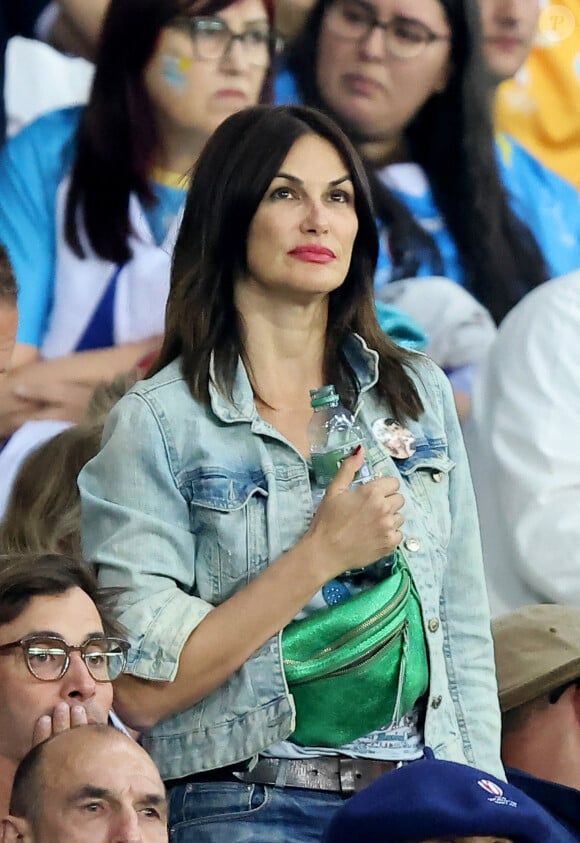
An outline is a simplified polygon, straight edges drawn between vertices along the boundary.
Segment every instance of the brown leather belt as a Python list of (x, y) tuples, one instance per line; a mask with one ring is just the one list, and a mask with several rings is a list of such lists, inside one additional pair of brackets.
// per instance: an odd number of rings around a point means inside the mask
[(396, 762), (372, 760), (359, 758), (333, 757), (326, 756), (303, 760), (270, 758), (261, 758), (253, 769), (233, 772), (233, 776), (241, 782), (284, 787), (304, 788), (339, 793), (347, 796), (362, 790), (384, 774), (396, 768)]

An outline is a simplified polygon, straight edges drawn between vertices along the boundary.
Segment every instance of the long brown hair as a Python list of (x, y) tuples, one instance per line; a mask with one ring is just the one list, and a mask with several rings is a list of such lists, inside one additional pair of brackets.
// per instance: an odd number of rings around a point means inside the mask
[(164, 344), (151, 374), (181, 355), (181, 369), (194, 398), (207, 403), (212, 357), (216, 384), (230, 399), (238, 360), (243, 351), (239, 319), (234, 303), (234, 282), (245, 272), (248, 231), (258, 205), (293, 144), (303, 135), (312, 134), (325, 138), (338, 152), (350, 173), (354, 189), (358, 228), (349, 269), (343, 284), (330, 294), (325, 356), (327, 375), (351, 404), (359, 390), (357, 379), (342, 350), (346, 336), (358, 332), (380, 356), (378, 391), (398, 417), (417, 418), (423, 409), (415, 385), (405, 368), (412, 356), (391, 342), (381, 330), (376, 317), (373, 293), (373, 278), (378, 252), (378, 241), (369, 188), (364, 169), (351, 143), (331, 119), (313, 109), (296, 106), (257, 106), (243, 110), (224, 121), (205, 146), (195, 168), (174, 253)]
[(86, 463), (95, 456), (99, 449), (102, 432), (102, 426), (88, 427), (81, 425), (66, 429), (31, 453), (23, 463), (13, 486), (0, 531), (0, 548), (3, 553), (43, 552), (80, 554), (80, 498), (77, 486), (77, 476)]

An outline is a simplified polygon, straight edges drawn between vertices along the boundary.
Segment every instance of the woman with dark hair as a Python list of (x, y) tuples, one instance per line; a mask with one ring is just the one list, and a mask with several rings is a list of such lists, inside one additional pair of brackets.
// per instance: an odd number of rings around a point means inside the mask
[[(102, 449), (80, 474), (83, 551), (96, 562), (102, 582), (127, 588), (121, 618), (134, 637), (134, 659), (115, 689), (120, 713), (140, 730), (170, 789), (172, 840), (202, 843), (247, 839), (260, 843), (320, 840), (326, 822), (345, 796), (402, 762), (421, 757), (425, 741), (441, 756), (500, 771), (497, 695), (474, 499), (449, 383), (428, 357), (398, 348), (382, 332), (374, 315), (373, 280), (378, 244), (369, 190), (362, 164), (344, 134), (324, 114), (308, 108), (256, 107), (232, 116), (219, 127), (197, 161), (175, 250), (164, 344), (154, 372), (122, 398), (108, 419)], [(308, 392), (331, 382), (356, 416), (362, 434), (324, 494), (313, 473), (307, 428), (312, 413)], [(293, 670), (306, 663), (301, 646), (319, 645), (319, 624), (332, 626), (340, 620), (340, 640), (324, 651), (350, 669), (325, 669), (323, 699), (319, 680), (301, 689)], [(386, 417), (406, 427), (406, 454), (391, 453)], [(364, 630), (396, 613), (400, 620), (370, 648)], [(350, 487), (365, 461), (368, 482)], [(355, 638), (366, 652), (349, 653)], [(370, 619), (368, 601), (379, 606)]]
[[(566, 273), (580, 265), (580, 228), (575, 214), (562, 214), (562, 207), (580, 208), (580, 200), (563, 181), (558, 192), (539, 194), (532, 203), (494, 139), (490, 105), (489, 81), (480, 47), (481, 42), (478, 0), (410, 0), (402, 9), (396, 0), (318, 0), (307, 22), (288, 54), (288, 63), (300, 100), (329, 112), (351, 137), (366, 163), (379, 219), (386, 231), (386, 247), (376, 280), (378, 289), (388, 281), (420, 275), (444, 275), (464, 285), (499, 322), (524, 293), (550, 277)], [(285, 102), (291, 94), (282, 85), (279, 98)]]
[[(208, 137), (223, 119), (240, 109), (270, 96), (270, 65), (276, 43), (272, 28), (273, 12), (271, 0), (115, 0), (105, 20), (88, 106), (53, 112), (32, 124), (6, 146), (0, 157), (0, 238), (10, 254), (18, 281), (20, 325), (13, 370), (3, 384), (0, 417), (0, 436), (6, 437), (28, 419), (57, 418), (76, 421), (82, 415), (92, 385), (128, 369), (160, 342), (169, 280), (169, 262), (185, 194), (187, 174)], [(88, 388), (78, 402), (79, 383)]]

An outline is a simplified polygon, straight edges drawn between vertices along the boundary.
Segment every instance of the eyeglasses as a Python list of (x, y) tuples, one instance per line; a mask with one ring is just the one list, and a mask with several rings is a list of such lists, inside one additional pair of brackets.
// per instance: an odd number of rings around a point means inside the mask
[(92, 678), (97, 682), (109, 682), (117, 678), (124, 670), (130, 645), (123, 639), (105, 637), (99, 638), (91, 638), (80, 646), (69, 645), (61, 637), (34, 633), (15, 641), (0, 646), (0, 655), (5, 655), (15, 648), (20, 648), (23, 652), (27, 668), (34, 677), (42, 681), (56, 681), (64, 676), (70, 665), (70, 654), (75, 651), (79, 652)]
[(202, 60), (219, 60), (229, 52), (234, 41), (239, 40), (243, 47), (249, 64), (262, 68), (268, 67), (274, 55), (282, 50), (283, 42), (279, 35), (266, 23), (259, 22), (251, 24), (241, 33), (234, 33), (223, 19), (217, 17), (177, 17), (170, 21), (169, 26), (180, 29), (188, 33), (192, 39), (197, 59)]
[(361, 0), (337, 0), (329, 8), (326, 15), (326, 24), (330, 32), (341, 39), (364, 42), (376, 28), (382, 30), (385, 52), (398, 59), (409, 59), (417, 57), (432, 42), (449, 40), (449, 36), (436, 33), (420, 21), (398, 15), (388, 22), (378, 20), (373, 6)]

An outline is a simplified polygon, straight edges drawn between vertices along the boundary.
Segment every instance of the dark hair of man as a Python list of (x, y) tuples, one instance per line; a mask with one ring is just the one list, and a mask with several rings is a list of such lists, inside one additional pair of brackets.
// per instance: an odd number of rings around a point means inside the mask
[[(152, 106), (144, 84), (143, 72), (154, 52), (161, 30), (173, 18), (180, 15), (214, 15), (231, 5), (233, 0), (116, 0), (111, 3), (104, 23), (96, 60), (96, 70), (89, 100), (81, 119), (76, 139), (77, 148), (66, 207), (65, 226), (66, 241), (78, 257), (84, 257), (85, 251), (79, 229), (79, 220), (83, 221), (88, 241), (98, 257), (122, 264), (132, 257), (128, 239), (132, 232), (129, 214), (129, 199), (133, 192), (145, 206), (152, 206), (156, 200), (149, 181), (149, 174), (158, 140)], [(262, 93), (263, 101), (270, 101), (271, 79), (268, 73)], [(262, 0), (269, 19), (273, 24), (273, 0)]]
[(229, 117), (214, 133), (196, 164), (186, 203), (185, 210), (173, 257), (171, 288), (167, 308), (165, 338), (154, 372), (181, 355), (182, 372), (195, 399), (207, 402), (210, 376), (210, 357), (214, 354), (215, 380), (220, 390), (231, 397), (238, 357), (245, 358), (240, 320), (234, 305), (234, 283), (245, 274), (248, 234), (253, 217), (270, 184), (295, 141), (308, 134), (326, 139), (338, 152), (353, 183), (358, 226), (349, 271), (343, 284), (330, 294), (325, 356), (326, 377), (336, 385), (346, 402), (354, 403), (359, 386), (343, 352), (344, 340), (354, 332), (359, 333), (380, 356), (378, 393), (388, 401), (395, 416), (417, 418), (423, 408), (412, 380), (404, 368), (413, 357), (392, 343), (378, 326), (374, 307), (373, 278), (378, 252), (378, 241), (368, 185), (362, 164), (350, 142), (336, 124), (320, 112), (304, 107), (256, 106)]
[[(430, 97), (404, 132), (411, 159), (422, 167), (427, 174), (437, 205), (458, 248), (466, 278), (466, 287), (491, 313), (496, 321), (500, 321), (525, 292), (547, 279), (548, 271), (539, 247), (527, 225), (512, 212), (498, 170), (488, 86), (481, 47), (478, 0), (441, 0), (451, 31), (451, 75), (445, 90)], [(435, 272), (443, 272), (443, 264), (435, 243), (413, 218), (409, 211), (380, 180), (369, 162), (367, 168), (377, 214), (389, 231), (389, 247), (393, 259), (395, 277), (408, 277), (416, 272), (422, 257), (428, 252), (435, 256)], [(362, 139), (322, 99), (316, 80), (318, 41), (324, 14), (334, 0), (318, 0), (300, 34), (288, 52), (288, 66), (295, 76), (303, 102), (326, 110), (340, 123), (356, 145)]]
[(115, 619), (115, 604), (121, 592), (113, 588), (100, 588), (92, 568), (86, 563), (72, 557), (56, 554), (0, 554), (0, 626), (10, 623), (19, 617), (27, 608), (34, 598), (39, 597), (62, 595), (74, 588), (80, 588), (94, 603), (102, 622), (105, 634), (115, 637), (124, 637), (126, 632), (122, 625)]
[(17, 283), (12, 264), (6, 248), (0, 243), (0, 306), (16, 307), (17, 303)]

